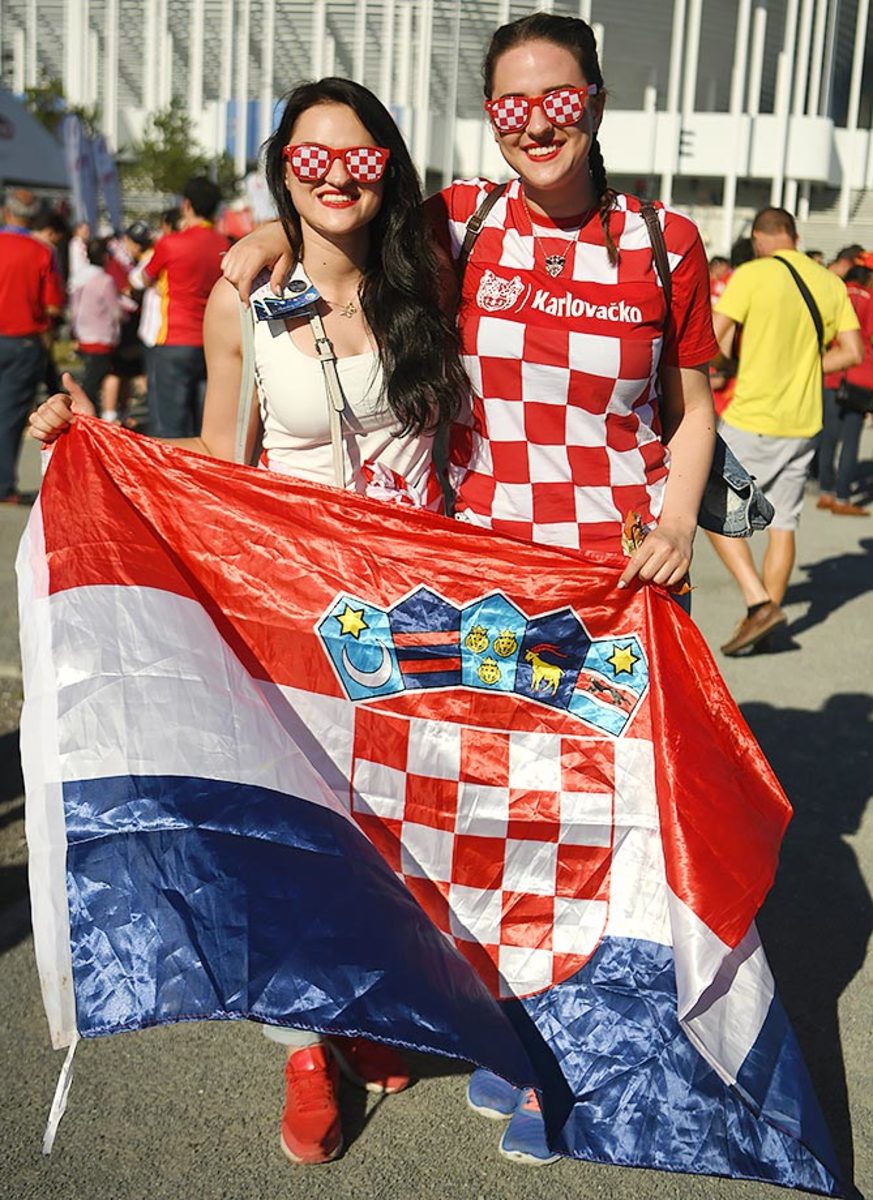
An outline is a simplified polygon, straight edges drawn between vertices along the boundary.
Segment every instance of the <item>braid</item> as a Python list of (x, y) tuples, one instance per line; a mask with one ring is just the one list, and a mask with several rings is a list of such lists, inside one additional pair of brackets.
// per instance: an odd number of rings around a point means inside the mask
[(599, 205), (599, 214), (609, 261), (612, 266), (616, 265), (618, 258), (618, 252), (609, 230), (609, 217), (616, 201), (616, 192), (608, 186), (605, 165), (596, 132), (592, 137), (589, 153), (589, 161), (592, 180)]

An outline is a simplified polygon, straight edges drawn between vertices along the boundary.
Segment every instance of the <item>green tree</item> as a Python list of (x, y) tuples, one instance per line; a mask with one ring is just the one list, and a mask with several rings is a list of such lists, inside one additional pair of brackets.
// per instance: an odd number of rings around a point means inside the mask
[(91, 136), (99, 132), (99, 107), (74, 106), (67, 103), (62, 82), (59, 78), (51, 78), (46, 84), (26, 88), (24, 94), (25, 107), (52, 134), (57, 135), (62, 118), (69, 113), (80, 117), (87, 133)]
[[(179, 194), (190, 177), (202, 174), (210, 174), (210, 159), (193, 135), (191, 120), (179, 98), (174, 97), (168, 108), (155, 113), (150, 117), (142, 138), (129, 147), (126, 156), (130, 160), (122, 165), (122, 178), (127, 186), (142, 190)], [(233, 185), (232, 164), (226, 154), (217, 163), (217, 181), (225, 192)]]

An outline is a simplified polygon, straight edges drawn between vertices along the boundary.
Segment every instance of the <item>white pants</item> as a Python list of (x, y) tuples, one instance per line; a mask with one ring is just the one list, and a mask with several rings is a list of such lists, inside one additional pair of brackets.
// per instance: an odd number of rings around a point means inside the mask
[(320, 1044), (323, 1039), (320, 1033), (309, 1031), (263, 1024), (261, 1028), (262, 1032), (267, 1039), (287, 1046), (290, 1048), (299, 1049)]

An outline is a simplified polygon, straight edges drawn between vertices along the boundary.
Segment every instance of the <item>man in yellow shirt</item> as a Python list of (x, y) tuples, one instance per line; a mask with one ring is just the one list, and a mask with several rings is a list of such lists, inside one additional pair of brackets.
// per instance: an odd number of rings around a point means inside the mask
[(747, 541), (710, 534), (713, 545), (739, 585), (748, 610), (733, 636), (721, 649), (730, 657), (748, 652), (786, 619), (781, 606), (795, 559), (795, 533), (798, 526), (807, 475), (822, 424), (822, 372), (839, 371), (863, 361), (863, 345), (855, 314), (841, 279), (796, 249), (798, 237), (793, 216), (782, 208), (766, 208), (756, 215), (751, 233), (756, 259), (737, 268), (714, 309), (714, 328), (722, 353), (732, 358), (738, 328), (743, 329), (735, 394), (720, 423), (720, 432), (736, 456), (750, 472), (776, 509), (760, 574), (757, 570)]

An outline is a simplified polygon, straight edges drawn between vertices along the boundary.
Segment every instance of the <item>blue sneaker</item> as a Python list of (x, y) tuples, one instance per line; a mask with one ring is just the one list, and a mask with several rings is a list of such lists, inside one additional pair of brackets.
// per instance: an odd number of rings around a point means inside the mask
[(469, 1107), (481, 1115), (489, 1119), (502, 1120), (509, 1118), (515, 1111), (523, 1091), (490, 1071), (479, 1068), (470, 1077), (467, 1087), (467, 1100)]
[(499, 1150), (502, 1155), (516, 1162), (532, 1166), (547, 1165), (556, 1161), (561, 1157), (550, 1150), (546, 1140), (545, 1127), (537, 1098), (533, 1089), (526, 1089), (499, 1143)]

